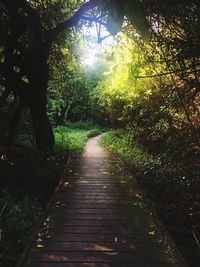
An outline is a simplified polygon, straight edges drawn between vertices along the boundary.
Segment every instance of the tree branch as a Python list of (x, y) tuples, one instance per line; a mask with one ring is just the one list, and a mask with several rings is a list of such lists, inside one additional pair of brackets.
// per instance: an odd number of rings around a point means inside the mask
[(82, 15), (86, 12), (94, 8), (99, 4), (101, 0), (90, 0), (82, 5), (72, 17), (65, 21), (61, 23), (55, 28), (47, 32), (48, 39), (54, 40), (62, 31), (70, 27), (76, 26), (81, 19), (82, 19)]
[(91, 22), (95, 22), (100, 24), (106, 26), (106, 23), (102, 22), (101, 19), (102, 18), (90, 17), (86, 16), (82, 16), (82, 18), (80, 19), (85, 20)]
[[(156, 77), (165, 76), (177, 73), (183, 73), (190, 74), (194, 72), (194, 70), (189, 70), (192, 68), (188, 68), (187, 70), (187, 68), (183, 70), (176, 70), (163, 73), (154, 74), (152, 75), (138, 76), (134, 76), (134, 78), (142, 79), (147, 78), (151, 78)], [(197, 72), (200, 72), (200, 70), (197, 70)]]

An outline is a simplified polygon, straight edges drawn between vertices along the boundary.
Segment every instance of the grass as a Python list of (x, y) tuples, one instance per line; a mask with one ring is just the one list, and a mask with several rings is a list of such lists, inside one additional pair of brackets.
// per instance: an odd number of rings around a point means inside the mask
[(103, 138), (101, 138), (100, 144), (104, 147), (114, 152), (125, 164), (128, 168), (135, 171), (136, 170), (140, 172), (146, 173), (158, 164), (159, 164), (159, 158), (156, 158), (149, 154), (142, 151), (138, 144), (135, 141), (134, 146), (130, 146), (130, 142), (128, 134), (127, 134), (123, 131), (110, 131), (103, 135)]
[(123, 131), (113, 131), (104, 134), (101, 140), (101, 145), (117, 154), (118, 156), (133, 173), (135, 177), (149, 198), (152, 202), (156, 212), (158, 214), (178, 246), (189, 266), (200, 266), (200, 252), (199, 248), (200, 238), (200, 183), (199, 177), (200, 171), (200, 166), (188, 164), (188, 165), (182, 162), (175, 161), (163, 154), (161, 155), (152, 155), (144, 151), (133, 138), (130, 140), (127, 132)]
[[(102, 129), (91, 123), (86, 123), (82, 122), (74, 123), (70, 122), (65, 126), (60, 126), (54, 129), (55, 143), (54, 154), (45, 161), (41, 161), (38, 152), (30, 148), (18, 147), (14, 147), (8, 151), (6, 147), (0, 146), (0, 169), (1, 175), (0, 198), (0, 230), (1, 234), (0, 245), (0, 263), (6, 264), (8, 262), (13, 266), (21, 253), (27, 239), (37, 223), (42, 214), (58, 183), (64, 169), (67, 160), (70, 155), (78, 154), (83, 150), (87, 139), (102, 132)], [(20, 136), (18, 140), (25, 140), (24, 136)]]
[(102, 133), (102, 129), (101, 129), (95, 125), (95, 127), (92, 123), (88, 123), (84, 124), (83, 122), (79, 122), (75, 123), (70, 122), (67, 126), (58, 126), (58, 127), (54, 129), (55, 140), (55, 149), (56, 153), (59, 153), (59, 151), (65, 151), (69, 153), (69, 154), (73, 153), (78, 153), (83, 150), (86, 140), (90, 137), (92, 137), (98, 134)]

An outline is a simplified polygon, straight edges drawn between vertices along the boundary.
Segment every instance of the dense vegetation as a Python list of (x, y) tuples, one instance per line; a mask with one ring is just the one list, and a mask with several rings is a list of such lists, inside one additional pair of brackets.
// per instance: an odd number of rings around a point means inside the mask
[[(27, 232), (38, 219), (44, 206), (54, 190), (69, 154), (81, 150), (87, 137), (100, 131), (92, 124), (77, 121), (91, 121), (114, 128), (114, 132), (106, 135), (103, 142), (106, 147), (115, 151), (135, 174), (148, 195), (191, 266), (198, 266), (200, 262), (199, 249), (200, 238), (199, 218), (200, 198), (199, 192), (200, 146), (200, 67), (199, 63), (200, 23), (199, 15), (200, 7), (199, 1), (143, 0), (99, 0), (81, 1), (75, 0), (65, 1), (47, 0), (43, 1), (9, 0), (0, 0), (0, 154), (1, 183), (0, 188), (0, 224), (3, 229), (2, 237), (4, 250), (0, 255), (2, 260), (11, 242), (17, 242), (21, 248), (26, 238)], [(96, 56), (96, 62), (87, 66), (83, 59), (86, 47), (90, 55), (95, 48), (96, 39), (102, 44)], [(36, 218), (30, 222), (33, 212)], [(19, 225), (15, 221), (20, 221), (21, 228), (16, 229)], [(13, 238), (10, 242), (7, 238), (12, 234)], [(75, 121), (76, 127), (68, 122)], [(4, 230), (5, 224), (10, 226)], [(87, 32), (92, 29), (92, 34)]]

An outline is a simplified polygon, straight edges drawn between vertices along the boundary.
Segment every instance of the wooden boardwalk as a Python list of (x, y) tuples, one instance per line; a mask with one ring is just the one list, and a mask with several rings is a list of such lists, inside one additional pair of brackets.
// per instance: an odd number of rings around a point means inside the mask
[(153, 214), (148, 209), (136, 184), (130, 189), (129, 178), (124, 179), (125, 173), (116, 166), (116, 162), (110, 157), (109, 153), (101, 149), (98, 145), (98, 137), (90, 139), (87, 143), (85, 152), (81, 156), (78, 161), (74, 162), (63, 179), (48, 213), (31, 247), (17, 266), (42, 267), (156, 267), (181, 267), (186, 266), (165, 231), (158, 226)]

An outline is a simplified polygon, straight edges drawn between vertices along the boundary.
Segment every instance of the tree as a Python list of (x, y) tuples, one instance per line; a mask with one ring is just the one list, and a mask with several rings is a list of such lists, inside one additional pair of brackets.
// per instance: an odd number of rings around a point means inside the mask
[[(46, 111), (47, 97), (47, 85), (49, 76), (48, 65), (48, 60), (51, 47), (60, 32), (67, 28), (77, 24), (80, 19), (82, 14), (87, 10), (92, 8), (100, 1), (91, 1), (83, 4), (75, 14), (75, 15), (52, 28), (47, 26), (41, 18), (42, 12), (38, 11), (38, 7), (34, 5), (34, 1), (19, 0), (14, 2), (12, 1), (0, 0), (1, 18), (1, 37), (0, 35), (1, 48), (0, 57), (1, 55), (0, 70), (0, 83), (5, 88), (3, 94), (2, 99), (6, 99), (11, 91), (19, 97), (19, 108), (17, 109), (13, 125), (17, 125), (17, 122), (24, 107), (28, 106), (30, 110), (30, 114), (36, 139), (37, 147), (40, 151), (47, 148), (51, 149), (53, 145), (54, 141), (53, 135)], [(13, 133), (16, 127), (12, 127)]]
[[(3, 103), (11, 91), (19, 98), (19, 107), (16, 112), (18, 113), (13, 122), (13, 125), (17, 125), (17, 121), (20, 117), (20, 114), (25, 106), (29, 106), (34, 131), (36, 139), (37, 149), (42, 150), (45, 148), (52, 148), (54, 141), (50, 123), (46, 113), (47, 95), (47, 86), (49, 74), (48, 67), (48, 60), (50, 51), (53, 43), (61, 32), (68, 28), (75, 26), (82, 19), (90, 22), (95, 21), (103, 24), (106, 16), (106, 25), (112, 34), (116, 34), (120, 29), (123, 23), (124, 15), (131, 16), (130, 11), (137, 7), (137, 11), (141, 22), (146, 20), (141, 13), (140, 1), (135, 1), (133, 6), (129, 0), (124, 3), (120, 0), (116, 1), (98, 0), (91, 0), (87, 2), (81, 1), (63, 1), (59, 2), (55, 1), (36, 1), (17, 0), (13, 2), (12, 0), (0, 0), (1, 20), (0, 28), (1, 26), (0, 45), (1, 45), (0, 56), (1, 60), (0, 65), (0, 83), (5, 89), (2, 96)], [(85, 12), (94, 8), (99, 6), (99, 10), (95, 13), (100, 15), (83, 16)], [(142, 29), (144, 33), (146, 29), (146, 24), (142, 23)], [(12, 127), (13, 135), (16, 127)], [(140, 28), (135, 20), (136, 25)], [(74, 11), (74, 15), (70, 14)], [(52, 19), (54, 15), (56, 19)], [(66, 19), (66, 16), (71, 17)]]

